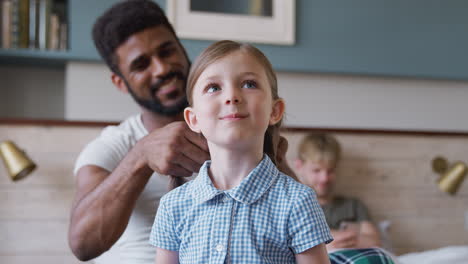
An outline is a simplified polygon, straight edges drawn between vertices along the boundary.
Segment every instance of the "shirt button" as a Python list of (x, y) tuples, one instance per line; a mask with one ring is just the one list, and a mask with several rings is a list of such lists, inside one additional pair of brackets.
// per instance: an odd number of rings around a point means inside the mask
[(224, 250), (224, 246), (220, 244), (219, 243), (216, 247), (216, 249), (218, 252), (222, 252)]

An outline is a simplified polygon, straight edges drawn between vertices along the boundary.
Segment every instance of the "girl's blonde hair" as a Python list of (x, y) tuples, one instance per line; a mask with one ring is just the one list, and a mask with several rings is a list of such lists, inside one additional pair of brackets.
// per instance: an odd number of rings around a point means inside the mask
[[(228, 40), (224, 40), (213, 43), (200, 54), (192, 65), (189, 74), (187, 82), (186, 91), (187, 98), (189, 105), (193, 106), (193, 89), (199, 77), (206, 68), (213, 63), (236, 51), (241, 51), (247, 53), (257, 60), (264, 69), (270, 86), (273, 100), (279, 99), (276, 74), (271, 64), (264, 54), (257, 48), (251, 45)], [(273, 143), (273, 137), (278, 136), (279, 128), (281, 125), (281, 120), (276, 124), (268, 127), (264, 139), (264, 151), (272, 160), (276, 165), (276, 147)]]

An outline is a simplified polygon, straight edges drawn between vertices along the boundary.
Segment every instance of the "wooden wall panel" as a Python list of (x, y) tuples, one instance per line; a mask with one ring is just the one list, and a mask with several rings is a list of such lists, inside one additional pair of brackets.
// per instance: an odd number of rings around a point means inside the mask
[[(85, 262), (81, 262), (77, 260), (77, 259), (70, 255), (49, 256), (47, 255), (37, 254), (39, 255), (33, 255), (23, 256), (19, 255), (7, 256), (4, 255), (0, 256), (0, 263), (11, 264), (29, 264), (33, 263), (56, 264), (70, 264), (87, 263)], [(92, 262), (87, 262), (90, 263)]]
[[(462, 160), (468, 163), (468, 137), (460, 136), (436, 136), (381, 134), (377, 135), (360, 133), (334, 133), (342, 145), (343, 156), (338, 169), (336, 192), (346, 195), (360, 198), (368, 207), (375, 222), (386, 220), (391, 221), (390, 238), (396, 254), (427, 250), (452, 245), (468, 244), (468, 231), (464, 226), (465, 212), (468, 212), (468, 180), (461, 187), (456, 196), (451, 196), (440, 191), (436, 184), (438, 177), (431, 169), (431, 160), (437, 155), (444, 155), (449, 161)], [(306, 132), (287, 132), (283, 134), (288, 139), (290, 147), (286, 157), (292, 166), (297, 155), (297, 146)]]
[[(435, 183), (437, 176), (431, 171), (430, 162), (435, 155), (444, 155), (451, 161), (460, 159), (468, 161), (468, 136), (436, 136), (360, 133), (359, 132), (335, 133), (343, 148), (343, 159), (339, 168), (339, 183), (336, 191), (362, 199), (369, 208), (375, 221), (391, 220), (390, 238), (397, 254), (432, 249), (449, 245), (468, 244), (468, 232), (464, 228), (464, 215), (468, 210), (468, 183), (465, 182), (456, 196), (450, 196), (438, 190)], [(71, 255), (66, 237), (69, 215), (74, 189), (72, 170), (77, 155), (88, 142), (100, 133), (101, 127), (80, 127), (28, 125), (0, 125), (0, 140), (9, 139), (13, 140), (27, 152), (38, 164), (38, 169), (24, 180), (14, 183), (9, 180), (2, 162), (0, 167), (0, 263), (12, 263), (16, 264), (29, 263), (80, 263)], [(297, 144), (306, 132), (285, 132), (290, 148), (287, 155), (288, 160), (292, 165), (296, 154)]]
[(38, 167), (29, 177), (17, 182), (11, 182), (6, 173), (3, 162), (0, 166), (0, 263), (22, 264), (27, 263), (45, 264), (82, 263), (73, 256), (68, 246), (67, 236), (70, 208), (72, 202), (74, 190), (73, 166), (77, 155), (84, 146), (100, 132), (101, 128), (64, 127), (24, 125), (0, 125), (0, 141), (8, 139), (12, 140), (21, 148), (26, 151), (29, 157), (35, 161)]
[(48, 219), (29, 219), (27, 220), (14, 219), (10, 220), (0, 220), (0, 235), (5, 241), (0, 249), (0, 254), (5, 255), (11, 255), (15, 254), (19, 255), (32, 254), (45, 254), (49, 255), (66, 254), (69, 252), (68, 243), (65, 243), (67, 235), (68, 221), (67, 219), (60, 220)]
[(36, 188), (26, 188), (8, 189), (0, 188), (0, 221), (5, 220), (29, 220), (34, 219), (41, 220), (54, 219), (67, 220), (73, 196), (73, 188), (60, 186), (56, 187)]

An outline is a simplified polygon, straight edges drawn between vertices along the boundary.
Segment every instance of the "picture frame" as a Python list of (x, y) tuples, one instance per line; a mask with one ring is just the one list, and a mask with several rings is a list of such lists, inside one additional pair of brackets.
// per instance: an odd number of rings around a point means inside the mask
[(197, 11), (191, 10), (191, 5), (190, 0), (167, 0), (167, 13), (168, 17), (179, 37), (189, 39), (212, 40), (221, 40), (226, 39), (244, 42), (284, 45), (293, 45), (295, 42), (295, 0), (271, 0), (272, 12), (272, 16), (245, 15)]

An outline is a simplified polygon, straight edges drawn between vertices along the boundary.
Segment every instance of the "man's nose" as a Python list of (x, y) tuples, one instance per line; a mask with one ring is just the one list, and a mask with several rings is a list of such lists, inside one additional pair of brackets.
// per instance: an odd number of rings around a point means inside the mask
[(153, 56), (151, 60), (151, 72), (153, 76), (154, 77), (159, 79), (167, 75), (170, 71), (170, 64), (165, 62), (166, 61), (162, 60), (156, 56)]

